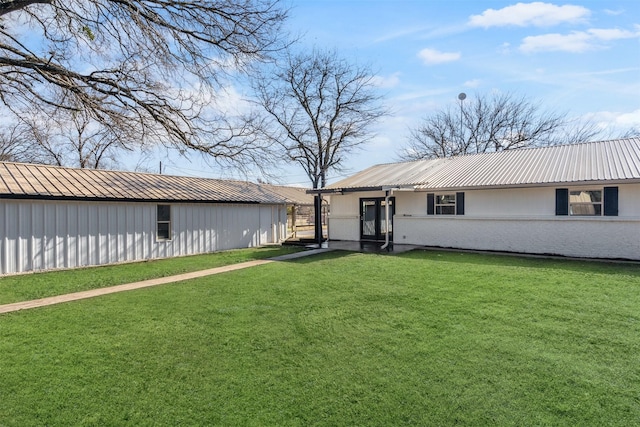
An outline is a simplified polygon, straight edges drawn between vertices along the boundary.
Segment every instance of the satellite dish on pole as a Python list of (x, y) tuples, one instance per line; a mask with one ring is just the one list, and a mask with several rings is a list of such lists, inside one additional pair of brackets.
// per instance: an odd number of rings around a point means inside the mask
[(458, 95), (458, 99), (461, 101), (462, 101), (466, 99), (466, 95), (465, 93), (461, 93)]

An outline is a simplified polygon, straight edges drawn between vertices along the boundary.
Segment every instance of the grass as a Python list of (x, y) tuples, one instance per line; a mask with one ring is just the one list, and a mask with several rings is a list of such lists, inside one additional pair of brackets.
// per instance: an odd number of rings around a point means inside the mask
[(637, 425), (640, 417), (640, 269), (639, 265), (540, 260), (472, 254), (416, 252), (392, 256), (336, 252), (167, 285), (0, 316), (0, 426), (57, 425), (381, 425), (594, 425)]
[(275, 247), (257, 248), (225, 251), (207, 254), (139, 262), (99, 267), (93, 267), (69, 270), (52, 271), (43, 273), (15, 275), (0, 277), (0, 304), (5, 304), (100, 288), (207, 269), (248, 261), (273, 257), (297, 251), (300, 249), (289, 246)]

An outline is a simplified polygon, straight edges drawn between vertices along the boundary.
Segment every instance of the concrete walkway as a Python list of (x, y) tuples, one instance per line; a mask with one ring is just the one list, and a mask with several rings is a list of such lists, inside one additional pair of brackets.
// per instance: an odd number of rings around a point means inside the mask
[(115, 293), (181, 281), (213, 275), (226, 272), (233, 271), (280, 261), (284, 261), (331, 251), (331, 249), (324, 248), (298, 252), (268, 259), (251, 261), (198, 271), (177, 275), (164, 277), (126, 284), (61, 295), (39, 299), (8, 304), (0, 305), (0, 314), (57, 304), (100, 296)]

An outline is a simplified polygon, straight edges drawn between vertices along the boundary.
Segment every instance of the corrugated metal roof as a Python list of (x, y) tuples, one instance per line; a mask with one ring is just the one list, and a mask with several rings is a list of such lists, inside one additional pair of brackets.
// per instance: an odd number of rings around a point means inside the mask
[(267, 184), (261, 184), (262, 186), (275, 193), (278, 194), (284, 198), (288, 204), (303, 205), (313, 205), (314, 201), (314, 196), (310, 194), (307, 194), (307, 188), (286, 186), (282, 186)]
[(527, 149), (510, 150), (494, 153), (487, 153), (446, 158), (377, 165), (326, 187), (327, 190), (337, 190), (378, 189), (388, 187), (407, 187), (419, 189), (453, 189), (511, 187), (611, 181), (631, 181), (640, 182), (640, 137), (614, 140)]
[(0, 162), (0, 198), (51, 198), (105, 200), (124, 200), (190, 202), (268, 203), (290, 203), (287, 196), (275, 191), (269, 186), (234, 180), (223, 180), (129, 172), (86, 169), (75, 169), (43, 165)]

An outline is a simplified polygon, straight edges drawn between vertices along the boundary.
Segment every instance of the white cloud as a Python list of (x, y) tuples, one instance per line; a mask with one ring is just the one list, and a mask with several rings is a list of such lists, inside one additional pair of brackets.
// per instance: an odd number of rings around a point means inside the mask
[(471, 88), (476, 88), (480, 86), (481, 85), (481, 81), (478, 79), (473, 79), (465, 82), (464, 82), (463, 86)]
[(612, 16), (616, 16), (621, 15), (625, 12), (622, 9), (618, 10), (604, 9), (605, 14)]
[(606, 138), (614, 138), (621, 134), (623, 134), (632, 129), (640, 129), (640, 109), (628, 112), (601, 111), (592, 113), (585, 114), (583, 117), (585, 121), (595, 123), (598, 128), (603, 132)]
[(640, 32), (633, 32), (624, 30), (616, 29), (591, 29), (587, 31), (595, 38), (599, 40), (609, 41), (613, 40), (633, 38), (636, 37), (640, 37)]
[(640, 109), (631, 112), (619, 114), (616, 118), (615, 121), (617, 125), (626, 127), (631, 128), (633, 127), (640, 128)]
[(434, 102), (433, 99), (441, 96), (450, 92), (450, 89), (439, 87), (435, 89), (416, 89), (410, 90), (393, 98), (391, 101), (395, 103), (403, 104), (407, 102), (413, 102), (417, 100), (420, 102), (425, 99), (430, 103)]
[(424, 40), (431, 39), (441, 39), (447, 36), (463, 33), (468, 29), (466, 25), (462, 24), (456, 24), (445, 26), (439, 25), (435, 26), (403, 27), (397, 30), (388, 32), (377, 37), (374, 41), (374, 43), (378, 43), (391, 41), (399, 39), (404, 39), (408, 38)]
[(591, 29), (586, 31), (578, 31), (567, 34), (560, 34), (556, 33), (537, 36), (531, 36), (524, 38), (519, 50), (525, 53), (532, 53), (542, 51), (561, 51), (575, 53), (580, 53), (593, 50), (605, 48), (604, 42), (609, 42), (615, 40), (632, 38), (640, 36), (640, 32), (635, 32), (616, 29)]
[(540, 27), (556, 25), (562, 23), (567, 23), (584, 22), (590, 16), (590, 11), (584, 7), (571, 5), (558, 6), (550, 3), (536, 2), (530, 3), (520, 3), (497, 10), (493, 9), (488, 9), (479, 15), (472, 15), (469, 19), (469, 25), (476, 27), (481, 27), (485, 28), (503, 26), (536, 26)]
[(511, 53), (511, 47), (510, 43), (506, 42), (504, 42), (497, 50), (499, 54), (507, 55)]
[(381, 88), (392, 88), (397, 86), (400, 82), (400, 77), (401, 73), (399, 71), (388, 76), (374, 76), (372, 80), (373, 84)]
[(424, 27), (414, 27), (412, 28), (403, 28), (399, 30), (387, 33), (378, 37), (378, 38), (374, 40), (374, 43), (377, 43), (390, 41), (424, 32), (427, 29)]
[(539, 36), (531, 36), (524, 38), (519, 50), (526, 53), (531, 53), (541, 51), (563, 51), (577, 53), (583, 52), (592, 49), (591, 39), (587, 33), (583, 32), (575, 32), (568, 35), (557, 34), (547, 34)]
[(458, 52), (441, 52), (437, 50), (427, 48), (422, 50), (418, 53), (418, 57), (421, 58), (426, 65), (431, 65), (443, 63), (456, 61), (461, 58), (461, 54)]

